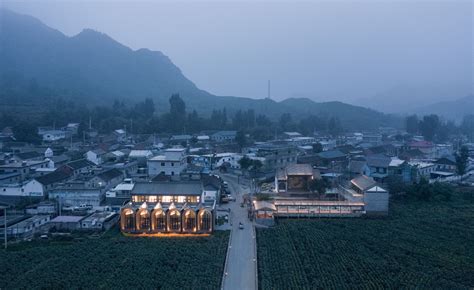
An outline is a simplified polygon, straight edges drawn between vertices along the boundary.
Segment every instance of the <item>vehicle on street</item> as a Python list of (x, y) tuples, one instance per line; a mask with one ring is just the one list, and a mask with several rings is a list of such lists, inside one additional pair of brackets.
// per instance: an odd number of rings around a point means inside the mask
[(93, 209), (92, 205), (82, 204), (73, 208), (75, 209), (73, 210), (78, 211), (85, 210), (89, 210)]
[(244, 229), (244, 224), (243, 226), (242, 222), (239, 222), (239, 229)]

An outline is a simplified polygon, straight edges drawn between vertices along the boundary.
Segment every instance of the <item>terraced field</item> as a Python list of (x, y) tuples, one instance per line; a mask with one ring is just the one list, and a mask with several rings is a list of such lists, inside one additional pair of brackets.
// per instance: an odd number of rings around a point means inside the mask
[(371, 289), (392, 288), (424, 288), (462, 289), (474, 287), (474, 203), (457, 198), (454, 202), (436, 202), (392, 203), (391, 213), (388, 218), (371, 219), (367, 218), (357, 219), (281, 220), (275, 228), (257, 230), (259, 284), (261, 289), (290, 289), (313, 288), (328, 289), (357, 288)]

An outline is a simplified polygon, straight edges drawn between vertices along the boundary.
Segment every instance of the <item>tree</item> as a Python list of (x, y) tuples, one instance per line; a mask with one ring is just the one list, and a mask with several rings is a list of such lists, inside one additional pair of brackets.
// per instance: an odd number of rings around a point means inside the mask
[(328, 133), (332, 135), (332, 136), (336, 136), (340, 134), (342, 131), (342, 126), (339, 119), (335, 117), (331, 117), (328, 123)]
[(235, 138), (236, 143), (239, 145), (240, 149), (242, 149), (247, 143), (247, 139), (245, 133), (242, 131), (238, 131)]
[(174, 94), (170, 97), (169, 101), (170, 105), (170, 114), (174, 117), (178, 116), (180, 117), (184, 117), (186, 109), (186, 107), (185, 102), (181, 99), (179, 94)]
[(403, 182), (401, 176), (393, 175), (389, 175), (386, 180), (386, 182), (389, 191), (392, 196), (398, 196), (401, 194), (406, 192), (407, 188), (406, 184), (404, 183)]
[(417, 115), (410, 115), (412, 116), (407, 116), (405, 119), (405, 125), (407, 133), (412, 134), (417, 134), (419, 130), (419, 121)]
[(462, 176), (461, 177), (466, 173), (468, 162), (469, 154), (468, 149), (466, 146), (462, 146), (458, 153), (457, 152), (455, 156), (456, 162), (456, 167), (458, 175)]
[(474, 114), (464, 116), (460, 127), (461, 131), (461, 132), (467, 136), (471, 142), (474, 141)]
[(420, 123), (420, 129), (422, 134), (425, 138), (425, 139), (429, 141), (433, 141), (434, 138), (438, 131), (440, 124), (439, 118), (437, 115), (433, 114), (432, 115), (424, 116), (422, 121)]
[(246, 170), (252, 165), (252, 160), (246, 156), (245, 156), (241, 158), (238, 162), (241, 168), (241, 169)]
[(244, 119), (244, 113), (241, 111), (243, 110), (238, 110), (234, 115), (233, 119), (232, 120), (232, 125), (235, 129), (240, 130), (246, 127), (246, 123)]
[(26, 121), (20, 121), (12, 128), (15, 138), (19, 141), (21, 141), (35, 143), (40, 143), (40, 138), (38, 134), (37, 133), (37, 128), (32, 124)]
[(312, 145), (313, 151), (312, 149), (313, 153), (319, 153), (323, 151), (323, 147), (321, 143), (317, 142), (319, 143), (315, 143)]
[(325, 193), (328, 186), (326, 180), (322, 179), (313, 179), (309, 184), (309, 189), (314, 192), (316, 192), (320, 195)]
[(272, 125), (272, 123), (268, 118), (267, 116), (259, 114), (256, 118), (256, 124), (257, 126), (268, 127)]
[(281, 115), (279, 119), (279, 126), (283, 129), (281, 130), (286, 130), (290, 129), (293, 121), (292, 122), (292, 117), (290, 113), (285, 113)]
[(174, 132), (174, 133), (183, 131), (185, 129), (186, 121), (186, 106), (184, 101), (180, 98), (179, 94), (174, 94), (170, 97), (169, 101), (170, 105), (170, 110), (169, 119), (167, 123), (172, 132)]
[(254, 175), (256, 175), (256, 173), (260, 171), (260, 170), (263, 166), (263, 164), (260, 160), (256, 159), (254, 159), (251, 164), (253, 172), (254, 172)]

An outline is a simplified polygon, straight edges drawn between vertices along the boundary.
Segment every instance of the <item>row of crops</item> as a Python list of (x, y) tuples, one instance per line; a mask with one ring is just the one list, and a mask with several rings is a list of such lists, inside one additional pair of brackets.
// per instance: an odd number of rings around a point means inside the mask
[(410, 203), (406, 204), (400, 203), (393, 204), (389, 218), (290, 220), (280, 220), (275, 228), (257, 230), (259, 284), (261, 289), (298, 289), (307, 288), (334, 289), (351, 288), (370, 289), (393, 288), (424, 288), (461, 289), (474, 287), (474, 203), (459, 200), (450, 202)]
[(33, 288), (56, 289), (82, 288), (86, 289), (107, 288), (133, 288), (176, 289), (181, 288), (212, 289), (219, 289), (228, 241), (228, 232), (217, 232), (208, 237), (164, 238), (138, 238), (124, 237), (119, 234), (107, 235), (99, 239), (84, 239), (80, 241), (64, 242), (34, 242), (30, 244), (13, 247), (6, 251), (0, 249), (0, 289), (29, 289)]

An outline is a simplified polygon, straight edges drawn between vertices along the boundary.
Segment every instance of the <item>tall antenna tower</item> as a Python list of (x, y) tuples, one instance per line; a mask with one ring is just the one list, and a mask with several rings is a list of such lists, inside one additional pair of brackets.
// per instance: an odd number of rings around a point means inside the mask
[(272, 81), (268, 80), (267, 87), (267, 98), (270, 99), (271, 99), (271, 82)]

